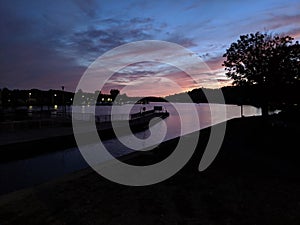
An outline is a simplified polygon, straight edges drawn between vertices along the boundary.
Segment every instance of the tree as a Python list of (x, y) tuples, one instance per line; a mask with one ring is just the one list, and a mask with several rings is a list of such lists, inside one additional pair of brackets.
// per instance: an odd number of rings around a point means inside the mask
[(272, 35), (270, 34), (258, 32), (254, 34), (241, 35), (239, 40), (233, 43), (223, 56), (227, 58), (223, 65), (225, 66), (226, 74), (228, 77), (233, 79), (233, 85), (242, 86), (251, 86), (255, 85), (261, 92), (261, 106), (263, 115), (268, 115), (268, 101), (274, 90), (279, 90), (285, 86), (291, 85), (299, 83), (300, 61), (300, 46), (298, 41), (293, 44), (293, 38), (289, 36)]
[(116, 97), (119, 95), (120, 91), (117, 89), (111, 89), (110, 92), (111, 96), (113, 101), (115, 101)]

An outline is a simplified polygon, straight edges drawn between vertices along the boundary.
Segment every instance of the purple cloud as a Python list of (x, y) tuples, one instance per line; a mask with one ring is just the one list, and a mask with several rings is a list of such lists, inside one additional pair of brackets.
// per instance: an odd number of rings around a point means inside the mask
[[(300, 22), (300, 3), (296, 0), (281, 1), (277, 0), (255, 1), (193, 1), (189, 2), (167, 1), (146, 2), (137, 0), (123, 1), (69, 0), (38, 1), (32, 0), (21, 1), (17, 0), (1, 0), (0, 5), (0, 71), (1, 77), (0, 86), (6, 86), (10, 88), (57, 88), (63, 84), (70, 90), (74, 90), (79, 79), (87, 66), (103, 53), (122, 44), (147, 39), (154, 39), (174, 42), (184, 46), (201, 56), (212, 70), (210, 74), (202, 74), (208, 85), (212, 85), (218, 81), (223, 85), (227, 82), (221, 65), (223, 61), (222, 55), (228, 46), (242, 34), (246, 33), (266, 30), (276, 33), (284, 32), (300, 40), (299, 20)], [(135, 84), (139, 78), (143, 81), (153, 76), (150, 83), (155, 84), (160, 81), (167, 90), (171, 91), (164, 79), (173, 77), (184, 87), (193, 85), (184, 74), (158, 66), (156, 70), (151, 71), (135, 65), (129, 70), (119, 71), (108, 85), (115, 86), (127, 84)], [(144, 54), (138, 51), (134, 54)], [(132, 57), (128, 55), (118, 57)]]

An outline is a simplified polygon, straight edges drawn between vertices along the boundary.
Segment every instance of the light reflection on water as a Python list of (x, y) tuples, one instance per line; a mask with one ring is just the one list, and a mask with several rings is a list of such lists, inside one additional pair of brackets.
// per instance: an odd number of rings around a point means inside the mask
[[(69, 173), (83, 169), (88, 167), (77, 148), (71, 148), (65, 150), (42, 155), (27, 159), (0, 164), (0, 194), (9, 192), (38, 184)], [(179, 116), (175, 109), (168, 103), (151, 103), (146, 105), (142, 105), (142, 107), (146, 107), (147, 110), (152, 109), (154, 105), (162, 105), (170, 112), (170, 116), (154, 126), (162, 126), (163, 121), (167, 126), (167, 133), (164, 140), (168, 140), (180, 136), (180, 117), (184, 117), (185, 124), (188, 130), (184, 131), (184, 134), (192, 132), (212, 125), (212, 121), (217, 124), (224, 121), (220, 118), (211, 118), (209, 104), (195, 104), (198, 114), (200, 124), (195, 123), (193, 118), (189, 116), (189, 108), (187, 103), (177, 103), (177, 107), (181, 109), (183, 113)], [(127, 148), (114, 138), (103, 142), (106, 147), (110, 151), (113, 156), (118, 157), (134, 151)], [(224, 105), (212, 104), (211, 106), (212, 110), (219, 110), (219, 107), (226, 107), (227, 115), (226, 120), (242, 116), (241, 115), (241, 111), (239, 106), (231, 105)], [(243, 106), (243, 112), (245, 116), (260, 115), (261, 113), (260, 109), (250, 106)], [(109, 113), (111, 106), (100, 106), (96, 108), (96, 115), (105, 115)], [(148, 130), (135, 134), (138, 138), (143, 139), (147, 138), (150, 134), (150, 130)], [(131, 111), (133, 113), (141, 111), (141, 105), (136, 105)], [(122, 115), (122, 106), (118, 106), (120, 109), (120, 115)], [(84, 110), (89, 110), (85, 108)]]

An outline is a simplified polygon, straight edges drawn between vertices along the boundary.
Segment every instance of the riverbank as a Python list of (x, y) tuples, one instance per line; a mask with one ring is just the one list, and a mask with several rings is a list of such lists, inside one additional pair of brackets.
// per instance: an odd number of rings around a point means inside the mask
[[(18, 160), (28, 158), (50, 152), (57, 151), (77, 146), (73, 133), (72, 122), (69, 118), (55, 118), (57, 119), (45, 120), (36, 120), (14, 121), (0, 123), (0, 151), (1, 155), (0, 162), (6, 162), (14, 160)], [(170, 115), (167, 111), (157, 110), (151, 110), (140, 113), (131, 114), (131, 118), (129, 121), (123, 120), (115, 121), (114, 125), (118, 130), (118, 135), (124, 136), (129, 134), (126, 128), (129, 122), (130, 130), (134, 133), (140, 132), (148, 129), (150, 120), (152, 125), (160, 121), (156, 118), (164, 119)], [(115, 134), (112, 122), (108, 120), (102, 121), (100, 122), (100, 117), (96, 117), (99, 121), (96, 123), (96, 127), (99, 137), (103, 140), (111, 139), (116, 137)], [(90, 123), (83, 120), (77, 122), (77, 126), (80, 125), (80, 129), (81, 135), (89, 136), (93, 132)]]
[(44, 127), (42, 128), (20, 129), (3, 131), (0, 132), (0, 151), (1, 155), (0, 162), (5, 162), (13, 160), (18, 160), (27, 158), (41, 154), (46, 153), (53, 151), (57, 151), (76, 146), (72, 127), (68, 125), (63, 126)]
[[(0, 197), (0, 224), (28, 224), (32, 225), (38, 224), (135, 224), (297, 224), (300, 220), (300, 162), (300, 155), (298, 149), (299, 123), (288, 126), (276, 123), (264, 123), (261, 117), (250, 117), (230, 120), (227, 124), (227, 130), (222, 148), (213, 164), (205, 171), (200, 173), (197, 169), (210, 132), (209, 128), (201, 131), (200, 140), (196, 152), (186, 166), (178, 173), (170, 179), (155, 185), (144, 187), (129, 187), (113, 183), (101, 177), (90, 169), (84, 170), (27, 190), (20, 191)], [(160, 160), (168, 155), (179, 140), (174, 139), (163, 144), (150, 153), (140, 154), (136, 157), (122, 158), (128, 163), (136, 165), (146, 165)]]

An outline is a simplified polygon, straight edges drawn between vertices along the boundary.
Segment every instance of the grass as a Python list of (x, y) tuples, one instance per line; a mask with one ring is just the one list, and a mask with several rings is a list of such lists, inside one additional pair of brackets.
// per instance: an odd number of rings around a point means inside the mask
[[(57, 225), (68, 224), (76, 225), (83, 224), (87, 225), (92, 224), (186, 224), (237, 224), (241, 225), (252, 224), (299, 224), (300, 218), (300, 186), (299, 173), (300, 169), (298, 148), (299, 124), (285, 127), (279, 126), (273, 123), (267, 123), (259, 117), (236, 119), (229, 121), (225, 138), (221, 149), (216, 159), (208, 169), (201, 173), (197, 170), (210, 130), (206, 129), (201, 132), (200, 141), (196, 152), (186, 166), (174, 176), (158, 184), (142, 187), (129, 187), (110, 182), (89, 169), (78, 172), (33, 188), (6, 195), (0, 198), (0, 224), (24, 225), (49, 224)], [(136, 157), (124, 159), (128, 164), (144, 165), (161, 160), (172, 152), (172, 147), (176, 146), (177, 140), (172, 140), (162, 144), (150, 154), (140, 154)]]

